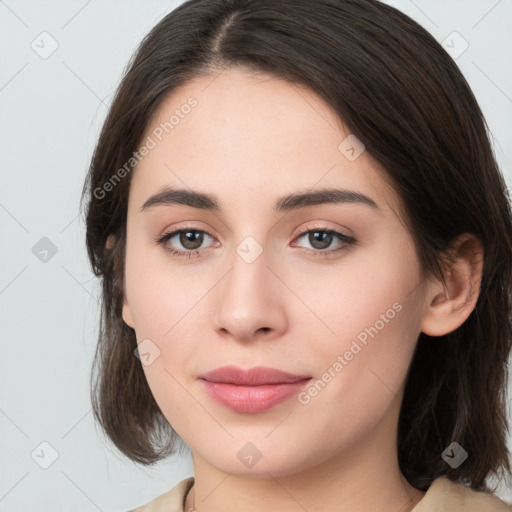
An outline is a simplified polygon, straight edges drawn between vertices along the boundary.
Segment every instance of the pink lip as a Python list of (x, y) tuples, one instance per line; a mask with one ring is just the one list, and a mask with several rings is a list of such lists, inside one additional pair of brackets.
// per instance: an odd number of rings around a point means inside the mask
[(222, 404), (238, 412), (262, 412), (274, 406), (299, 392), (312, 377), (297, 375), (266, 367), (256, 367), (246, 370), (233, 366), (225, 366), (206, 373), (199, 377), (210, 396)]

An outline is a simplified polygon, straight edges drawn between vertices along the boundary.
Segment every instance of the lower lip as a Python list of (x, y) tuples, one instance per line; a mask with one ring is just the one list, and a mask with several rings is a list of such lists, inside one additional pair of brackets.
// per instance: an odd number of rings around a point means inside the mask
[(239, 385), (212, 382), (201, 379), (208, 393), (216, 400), (227, 407), (238, 412), (251, 413), (255, 413), (262, 412), (271, 408), (289, 398), (297, 394), (312, 378), (292, 383), (273, 384), (253, 386)]

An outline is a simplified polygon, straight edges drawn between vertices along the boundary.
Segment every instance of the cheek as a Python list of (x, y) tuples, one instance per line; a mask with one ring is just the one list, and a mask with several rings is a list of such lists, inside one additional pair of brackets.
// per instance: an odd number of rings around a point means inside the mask
[(306, 297), (307, 286), (305, 280), (300, 288), (312, 310), (319, 313), (320, 320), (311, 315), (308, 320), (302, 320), (301, 331), (311, 333), (306, 339), (313, 339), (314, 332), (323, 332), (316, 336), (319, 341), (310, 349), (312, 365), (320, 382), (317, 387), (327, 402), (335, 401), (343, 406), (343, 411), (329, 412), (339, 419), (349, 410), (357, 416), (361, 410), (361, 403), (368, 404), (368, 409), (378, 415), (380, 408), (385, 408), (398, 395), (407, 373), (420, 329), (419, 276), (411, 260), (397, 261), (396, 253), (392, 259), (361, 263), (361, 267), (345, 269), (336, 277), (324, 280), (322, 288), (311, 289)]
[(133, 247), (131, 252), (127, 252), (126, 267), (126, 293), (138, 344), (145, 343), (153, 355), (151, 364), (144, 367), (148, 382), (158, 402), (172, 396), (179, 396), (180, 388), (173, 376), (183, 384), (182, 375), (196, 374), (198, 370), (196, 360), (207, 361), (215, 349), (208, 341), (212, 336), (206, 330), (207, 322), (211, 315), (206, 312), (208, 290), (213, 287), (218, 278), (205, 268), (202, 275), (191, 265), (174, 265), (155, 251), (147, 251)]
[(406, 311), (417, 302), (418, 298), (415, 292), (420, 279), (413, 259), (409, 259), (409, 253), (405, 253), (401, 260), (393, 250), (387, 255), (384, 249), (375, 254), (358, 254), (346, 259), (338, 268), (328, 267), (316, 272), (313, 277), (310, 273), (302, 272), (298, 275), (289, 274), (287, 279), (294, 283), (294, 291), (308, 307), (307, 313), (296, 317), (295, 321), (310, 332), (309, 340), (316, 331), (316, 337), (323, 342), (315, 344), (314, 351), (325, 355), (348, 350), (353, 340), (358, 340), (362, 346), (372, 340), (386, 340), (387, 349), (392, 349), (392, 345), (399, 345), (409, 339), (401, 330), (404, 323), (415, 316), (412, 311)]
[[(145, 338), (150, 338), (159, 343), (164, 342), (174, 326), (185, 313), (185, 305), (194, 300), (198, 290), (193, 280), (187, 282), (181, 269), (177, 267), (172, 267), (160, 253), (160, 249), (156, 250), (143, 241), (142, 236), (134, 231), (133, 236), (134, 244), (129, 241), (127, 245), (125, 277), (126, 289), (126, 296), (139, 342)], [(135, 243), (138, 236), (142, 243)]]

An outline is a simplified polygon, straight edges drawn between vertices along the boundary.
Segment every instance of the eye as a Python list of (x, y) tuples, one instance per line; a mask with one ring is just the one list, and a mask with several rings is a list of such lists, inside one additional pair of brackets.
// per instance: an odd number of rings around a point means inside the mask
[[(191, 258), (199, 256), (202, 251), (201, 247), (207, 238), (215, 240), (213, 236), (203, 230), (185, 227), (180, 227), (156, 238), (155, 243), (162, 245), (167, 252), (174, 256)], [(301, 248), (314, 256), (327, 257), (333, 254), (347, 249), (358, 241), (353, 237), (329, 228), (318, 227), (312, 228), (306, 227), (295, 240), (299, 240), (306, 237), (311, 248)], [(333, 249), (328, 249), (336, 239), (342, 242), (340, 246)], [(178, 243), (182, 246), (183, 250), (175, 248)], [(216, 241), (218, 247), (220, 243)]]
[[(358, 241), (353, 237), (329, 228), (318, 227), (312, 228), (307, 227), (303, 230), (301, 230), (301, 235), (295, 239), (298, 240), (305, 238), (312, 248), (306, 250), (315, 256), (325, 257), (346, 249), (355, 244)], [(327, 250), (337, 238), (342, 244), (336, 248)]]
[[(156, 243), (162, 245), (166, 251), (173, 255), (191, 258), (196, 256), (201, 252), (200, 248), (205, 239), (205, 236), (213, 239), (213, 237), (205, 231), (191, 228), (180, 228), (165, 234), (161, 237), (157, 238)], [(178, 242), (185, 250), (174, 249), (174, 247)], [(174, 243), (172, 239), (176, 239)]]

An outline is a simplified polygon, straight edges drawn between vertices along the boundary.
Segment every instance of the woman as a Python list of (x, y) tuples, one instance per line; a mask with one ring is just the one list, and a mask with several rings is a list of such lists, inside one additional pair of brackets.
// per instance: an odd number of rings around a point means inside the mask
[(431, 35), (403, 13), (373, 0), (188, 0), (160, 21), (141, 43), (120, 85), (99, 138), (83, 193), (87, 204), (87, 245), (92, 267), (103, 283), (102, 320), (92, 385), (95, 418), (120, 451), (139, 464), (153, 464), (187, 445), (192, 451), (195, 474), (137, 511), (319, 510), (452, 511), (512, 510), (486, 486), (486, 477), (511, 472), (506, 443), (506, 364), (511, 350), (512, 214), (505, 184), (493, 155), (482, 112), (457, 66)]

